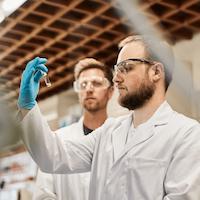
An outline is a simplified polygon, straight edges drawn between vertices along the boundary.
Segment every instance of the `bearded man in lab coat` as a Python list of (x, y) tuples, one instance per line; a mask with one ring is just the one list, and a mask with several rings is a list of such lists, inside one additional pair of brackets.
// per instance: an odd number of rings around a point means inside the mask
[[(112, 95), (113, 91), (113, 84), (112, 80), (113, 76), (112, 72), (112, 68), (107, 67), (102, 63), (92, 58), (85, 58), (77, 63), (75, 67), (75, 76), (74, 89), (78, 94), (80, 103), (83, 108), (83, 116), (78, 122), (66, 127), (59, 129), (56, 133), (61, 140), (72, 139), (79, 138), (90, 133), (97, 128), (102, 125), (107, 118), (107, 106), (108, 102)], [(38, 173), (36, 183), (36, 191), (35, 189), (33, 200), (45, 200), (49, 199), (62, 200), (88, 200), (89, 189), (90, 173), (68, 174), (55, 174), (51, 175), (38, 170)]]
[[(35, 100), (36, 92), (31, 89), (33, 85), (32, 80), (34, 79), (32, 71), (47, 71), (43, 60), (36, 64), (27, 66), (24, 74), (22, 78), (18, 103), (24, 117), (22, 123), (24, 131), (23, 135), (23, 139), (26, 146), (33, 158), (44, 171), (51, 173), (72, 173), (85, 172), (91, 170), (91, 174), (89, 200), (191, 200), (200, 200), (200, 126), (198, 122), (174, 111), (165, 100), (166, 92), (172, 78), (173, 59), (173, 55), (169, 47), (166, 43), (160, 41), (149, 39), (145, 39), (139, 36), (130, 36), (120, 43), (121, 47), (115, 67), (115, 75), (113, 79), (119, 91), (119, 103), (133, 112), (125, 117), (113, 118), (107, 119), (103, 125), (92, 133), (80, 140), (61, 140), (58, 136), (55, 140), (52, 133), (43, 117)], [(39, 80), (41, 76), (35, 74), (35, 83), (38, 87)], [(26, 107), (26, 102), (31, 105)]]

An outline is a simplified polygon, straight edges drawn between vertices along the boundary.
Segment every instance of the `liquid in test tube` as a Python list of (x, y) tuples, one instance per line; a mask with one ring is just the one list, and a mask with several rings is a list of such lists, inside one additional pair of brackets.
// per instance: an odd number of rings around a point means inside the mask
[(51, 83), (49, 78), (46, 72), (43, 72), (43, 78), (47, 87), (51, 87)]

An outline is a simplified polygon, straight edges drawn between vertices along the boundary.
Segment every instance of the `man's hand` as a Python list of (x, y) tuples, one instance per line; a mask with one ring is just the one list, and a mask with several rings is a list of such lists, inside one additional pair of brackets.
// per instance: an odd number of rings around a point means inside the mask
[(45, 64), (47, 61), (47, 59), (45, 58), (36, 57), (27, 64), (25, 69), (22, 75), (18, 100), (18, 104), (19, 108), (27, 109), (29, 110), (33, 108), (36, 103), (36, 98), (38, 94), (39, 90), (40, 80), (43, 76), (44, 71), (45, 72), (47, 73), (48, 71), (47, 66), (46, 68)]

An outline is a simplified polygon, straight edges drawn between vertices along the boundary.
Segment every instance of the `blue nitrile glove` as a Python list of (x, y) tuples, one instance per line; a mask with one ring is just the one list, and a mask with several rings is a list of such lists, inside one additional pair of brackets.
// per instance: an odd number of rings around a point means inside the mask
[(37, 57), (32, 60), (28, 62), (24, 71), (23, 72), (21, 81), (19, 94), (18, 103), (19, 108), (30, 109), (32, 109), (36, 103), (36, 98), (38, 94), (39, 90), (40, 80), (42, 78), (43, 74), (43, 72), (46, 72), (47, 74), (48, 70), (47, 68), (44, 64), (48, 61), (46, 60), (48, 59), (44, 58)]

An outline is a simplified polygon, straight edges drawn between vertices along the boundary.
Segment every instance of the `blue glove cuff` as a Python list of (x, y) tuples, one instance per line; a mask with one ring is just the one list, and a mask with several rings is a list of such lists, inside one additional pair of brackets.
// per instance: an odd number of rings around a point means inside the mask
[(36, 101), (27, 103), (22, 103), (21, 105), (19, 100), (18, 103), (18, 107), (21, 108), (30, 110), (35, 106), (37, 102)]

